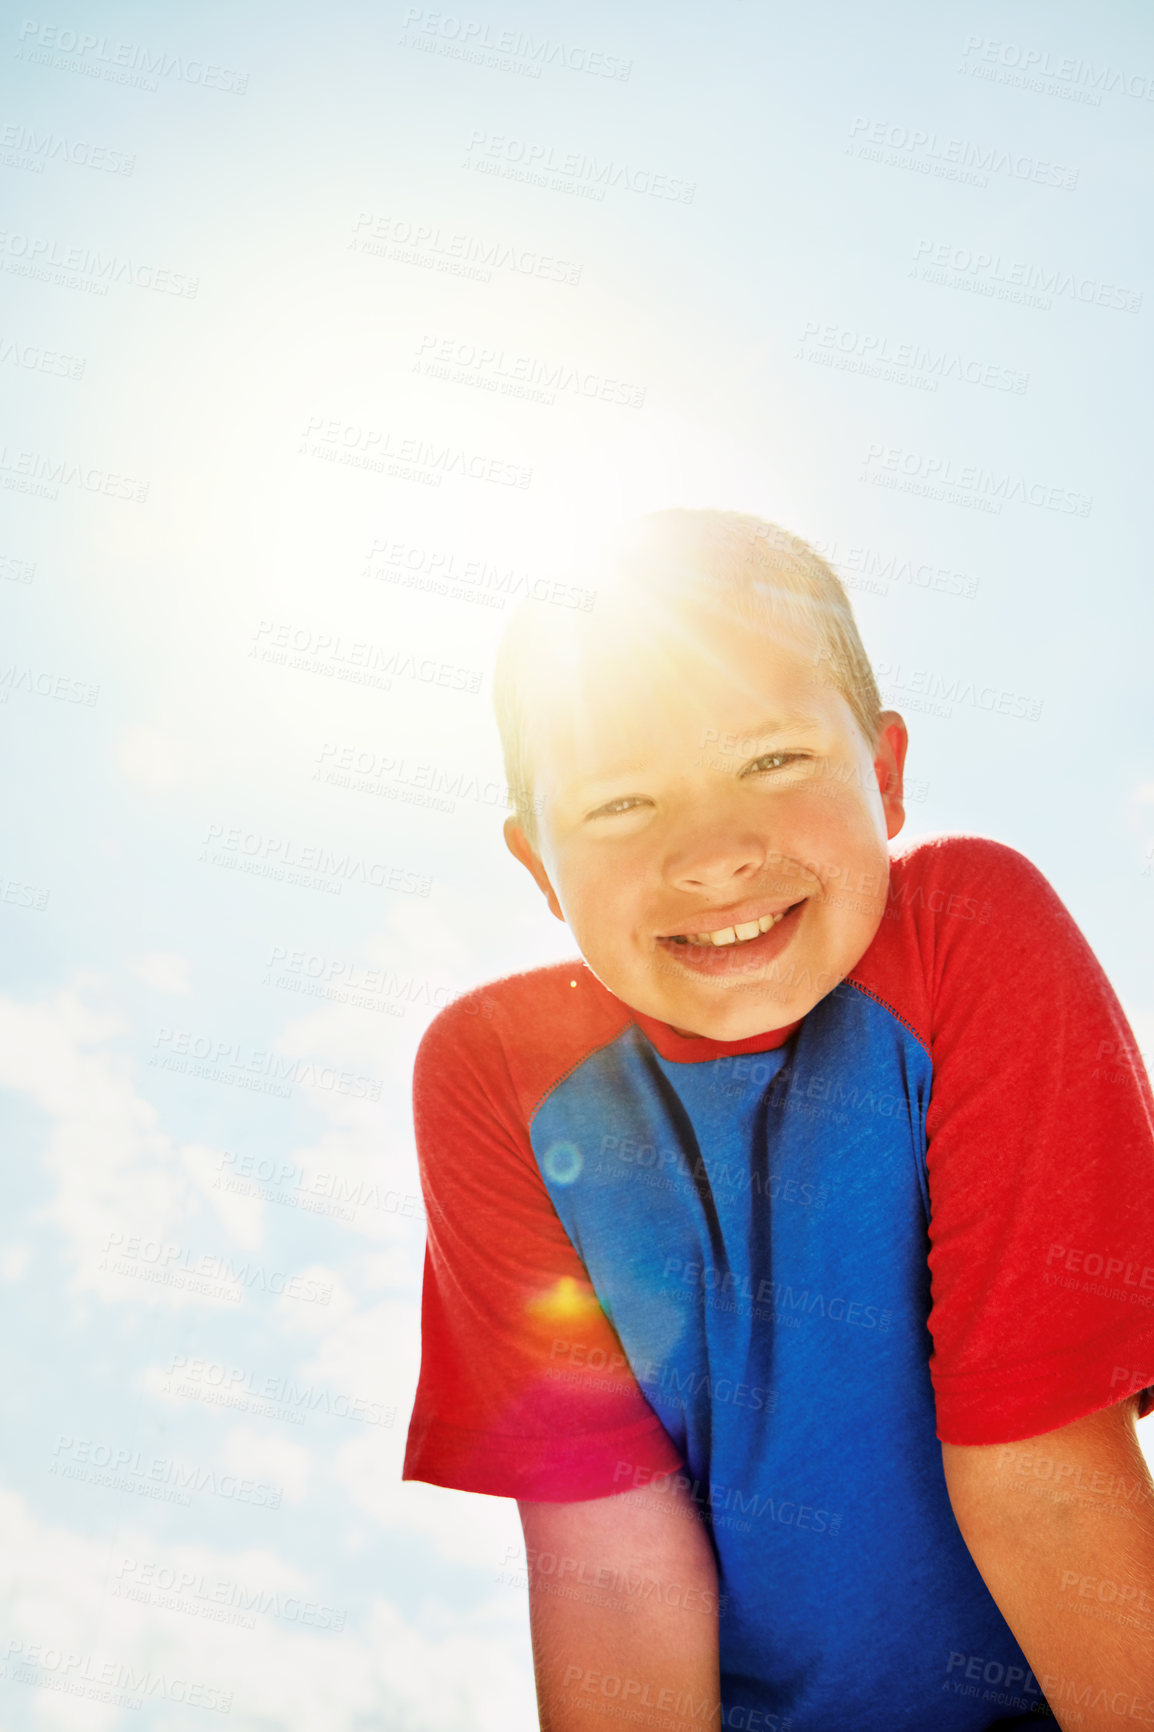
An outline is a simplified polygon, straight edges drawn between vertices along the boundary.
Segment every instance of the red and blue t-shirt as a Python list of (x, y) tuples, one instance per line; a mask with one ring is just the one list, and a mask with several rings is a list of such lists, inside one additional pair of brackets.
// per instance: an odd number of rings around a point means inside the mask
[(415, 1120), (428, 1219), (419, 1381), (403, 1476), (490, 1494), (551, 1502), (599, 1498), (674, 1472), (685, 1476), (714, 1540), (724, 1609), (719, 1621), (724, 1726), (888, 1732), (901, 1725), (978, 1732), (1003, 1715), (1037, 1718), (1042, 1692), (963, 1544), (946, 1494), (939, 1443), (1004, 1443), (1047, 1432), (1144, 1389), (1143, 1412), (1154, 1404), (1154, 1105), (1129, 1026), (1096, 959), (1047, 880), (1015, 850), (978, 837), (944, 836), (915, 844), (892, 860), (888, 906), (874, 941), (853, 971), (797, 1024), (733, 1043), (685, 1037), (618, 1001), (580, 961), (515, 975), (473, 992), (438, 1015), (422, 1041), (415, 1073)]

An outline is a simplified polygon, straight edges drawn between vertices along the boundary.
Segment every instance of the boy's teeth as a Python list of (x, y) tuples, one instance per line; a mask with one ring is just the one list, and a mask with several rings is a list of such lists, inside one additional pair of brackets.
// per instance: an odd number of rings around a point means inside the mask
[(707, 932), (688, 935), (687, 941), (691, 943), (721, 946), (750, 940), (769, 930), (782, 916), (785, 910), (778, 914), (761, 916), (757, 921), (751, 921)]

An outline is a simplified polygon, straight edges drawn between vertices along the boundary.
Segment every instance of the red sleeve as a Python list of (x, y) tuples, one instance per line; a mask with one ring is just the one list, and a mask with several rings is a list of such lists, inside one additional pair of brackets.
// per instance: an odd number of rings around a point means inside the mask
[(941, 1440), (959, 1444), (1007, 1442), (1051, 1431), (1154, 1384), (1154, 1102), (1132, 1033), (1102, 969), (1068, 912), (1042, 874), (1014, 849), (976, 838), (953, 838), (931, 850), (942, 886), (965, 897), (919, 913), (929, 989), (933, 1083), (927, 1117), (933, 1353), (930, 1364)]
[(681, 1465), (682, 1458), (644, 1396), (557, 1214), (536, 1165), (491, 1011), (495, 999), (479, 992), (456, 1002), (434, 1020), (419, 1047), (414, 1074), (414, 1118), (428, 1225), (422, 1301), (422, 1362), (401, 1477), (495, 1495), (560, 1502), (594, 1499), (629, 1487), (635, 1465), (663, 1474)]

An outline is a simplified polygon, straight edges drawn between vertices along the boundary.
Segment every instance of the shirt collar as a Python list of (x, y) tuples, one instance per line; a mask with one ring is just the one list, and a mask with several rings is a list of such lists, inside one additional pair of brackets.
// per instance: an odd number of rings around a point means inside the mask
[(800, 1018), (780, 1028), (761, 1032), (739, 1040), (721, 1041), (704, 1036), (688, 1037), (678, 1033), (672, 1026), (632, 1009), (632, 1018), (661, 1056), (669, 1061), (681, 1063), (699, 1063), (729, 1056), (773, 1050), (782, 1045), (800, 1025)]

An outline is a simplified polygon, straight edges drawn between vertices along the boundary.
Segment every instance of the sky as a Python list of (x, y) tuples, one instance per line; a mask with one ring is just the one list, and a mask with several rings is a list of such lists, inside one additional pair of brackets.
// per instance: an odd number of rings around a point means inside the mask
[(5, 1727), (159, 1732), (229, 1720), (266, 1731), (516, 1732), (536, 1725), (520, 1531), (513, 1504), (399, 1481), (418, 1362), (423, 1217), (408, 1105), (414, 1047), (435, 1011), (471, 984), (574, 954), (500, 837), (506, 798), (490, 699), (493, 653), (516, 597), (533, 587), (596, 606), (590, 532), (669, 504), (749, 510), (809, 539), (845, 578), (884, 696), (910, 724), (908, 836), (947, 829), (993, 836), (1026, 852), (1057, 887), (1102, 961), (1146, 1055), (1153, 1049), (1154, 776), (1146, 519), (1152, 238), (1135, 214), (1150, 183), (1154, 30), (1144, 5), (770, 4), (376, 6), (154, 2), (11, 13), (1, 26), (0, 739), (8, 820), (0, 865), (0, 1067), (9, 1186), (0, 1257), (11, 1325), (2, 1335)]

